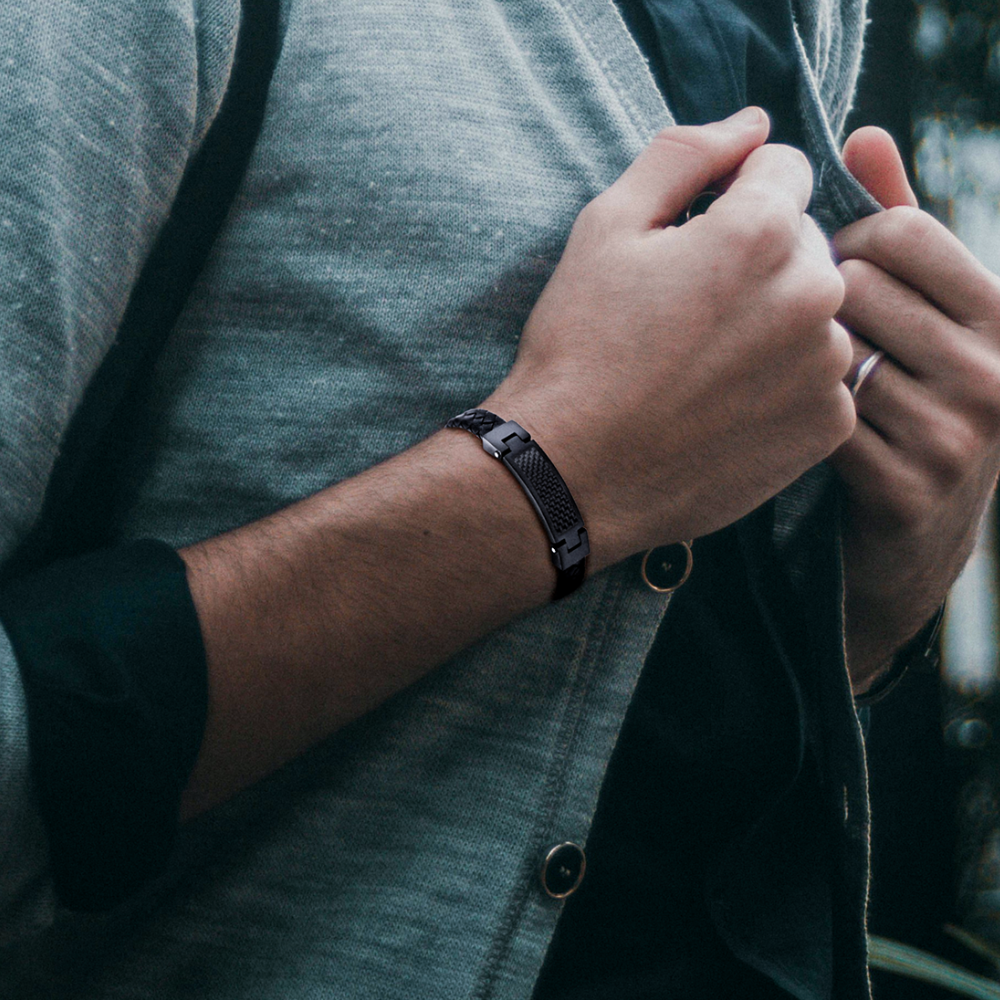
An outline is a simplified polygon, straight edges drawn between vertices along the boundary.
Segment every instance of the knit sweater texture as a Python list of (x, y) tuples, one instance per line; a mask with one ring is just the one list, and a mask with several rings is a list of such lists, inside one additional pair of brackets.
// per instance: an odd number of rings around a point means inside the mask
[[(111, 515), (119, 538), (154, 536), (178, 546), (244, 523), (402, 451), (490, 393), (511, 368), (522, 326), (558, 260), (574, 218), (672, 118), (612, 0), (431, 0), (418, 6), (399, 0), (283, 0), (281, 49), (261, 138), (229, 221), (157, 369), (145, 424), (137, 430), (130, 476)], [(44, 833), (31, 803), (23, 693), (9, 644), (0, 636), (0, 995), (104, 998), (518, 997), (529, 996), (560, 909), (538, 886), (537, 863), (550, 844), (585, 841), (608, 757), (668, 599), (646, 588), (630, 560), (595, 576), (580, 592), (501, 629), (276, 775), (187, 827), (171, 871), (147, 892), (107, 916), (82, 918), (58, 910), (47, 877)], [(33, 523), (69, 417), (116, 332), (130, 289), (226, 88), (240, 10), (235, 0), (56, 0), (43, 6), (13, 0), (0, 11), (4, 85), (0, 95), (0, 468), (0, 557), (9, 554)], [(813, 213), (828, 231), (874, 209), (835, 154), (859, 65), (864, 10), (859, 0), (803, 0), (796, 9), (804, 73), (800, 98), (818, 183)], [(836, 704), (858, 846), (853, 879), (863, 884), (867, 814), (859, 733), (835, 636)], [(822, 470), (779, 499), (774, 541), (807, 587), (809, 511), (822, 495)], [(795, 965), (792, 951), (760, 960), (770, 975)], [(795, 995), (812, 996), (792, 971), (784, 979)], [(863, 934), (863, 891), (853, 904)]]

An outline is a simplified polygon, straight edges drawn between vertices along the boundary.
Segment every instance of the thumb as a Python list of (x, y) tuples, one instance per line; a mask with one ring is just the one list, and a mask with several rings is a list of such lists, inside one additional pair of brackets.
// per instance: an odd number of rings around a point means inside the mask
[(844, 144), (843, 155), (846, 166), (855, 177), (885, 209), (905, 205), (917, 207), (919, 202), (908, 181), (905, 168), (895, 142), (889, 133), (879, 127), (867, 126), (854, 131)]
[(662, 227), (673, 223), (695, 197), (707, 187), (735, 171), (751, 151), (766, 141), (770, 128), (769, 118), (761, 108), (749, 107), (725, 120), (702, 126), (672, 126), (660, 132), (624, 173), (603, 195), (605, 202), (634, 224), (646, 228)]

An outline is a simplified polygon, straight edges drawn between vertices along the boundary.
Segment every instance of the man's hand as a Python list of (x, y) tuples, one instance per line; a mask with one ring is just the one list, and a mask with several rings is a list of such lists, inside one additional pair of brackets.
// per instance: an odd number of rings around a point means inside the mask
[(870, 128), (853, 133), (844, 149), (849, 169), (888, 210), (842, 229), (833, 240), (847, 292), (839, 317), (855, 334), (855, 368), (878, 347), (887, 355), (857, 393), (858, 424), (853, 437), (833, 456), (833, 463), (846, 484), (849, 498), (845, 535), (848, 658), (856, 690), (864, 691), (899, 646), (916, 633), (936, 609), (970, 554), (1000, 466), (1000, 283), (938, 221), (918, 210), (896, 147), (887, 133)]
[[(588, 526), (592, 572), (648, 546), (711, 532), (752, 509), (846, 440), (854, 427), (854, 405), (842, 380), (851, 363), (851, 340), (833, 319), (845, 291), (825, 241), (803, 211), (811, 195), (812, 177), (804, 157), (786, 147), (766, 146), (767, 116), (751, 110), (740, 121), (663, 132), (612, 187), (587, 207), (574, 227), (565, 254), (526, 325), (514, 369), (483, 406), (522, 424), (542, 444), (571, 489)], [(210, 698), (207, 731), (183, 807), (190, 815), (262, 776), (382, 701), (511, 618), (551, 599), (554, 576), (543, 531), (526, 497), (506, 471), (463, 431), (444, 430), (390, 460), (251, 525), (183, 550), (207, 650)], [(707, 213), (678, 228), (671, 225), (697, 193), (735, 172), (732, 184)]]
[[(596, 564), (612, 562), (652, 545), (705, 534), (729, 524), (762, 503), (836, 448), (854, 429), (854, 407), (842, 380), (852, 362), (849, 337), (833, 318), (843, 299), (843, 285), (821, 233), (805, 212), (812, 190), (812, 174), (804, 155), (786, 146), (765, 145), (767, 118), (750, 108), (745, 121), (665, 130), (618, 181), (585, 208), (572, 231), (565, 253), (525, 327), (515, 367), (486, 407), (511, 415), (541, 439), (581, 503)], [(706, 213), (677, 228), (671, 224), (700, 191), (734, 172), (732, 182)]]

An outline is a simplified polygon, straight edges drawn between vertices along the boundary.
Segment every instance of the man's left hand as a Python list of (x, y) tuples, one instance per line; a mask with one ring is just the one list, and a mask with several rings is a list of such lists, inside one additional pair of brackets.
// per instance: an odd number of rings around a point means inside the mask
[(945, 227), (919, 209), (892, 139), (882, 130), (867, 128), (854, 133), (844, 147), (848, 168), (888, 210), (845, 227), (834, 238), (847, 295), (838, 319), (854, 333), (855, 369), (878, 348), (886, 355), (856, 392), (858, 423), (854, 435), (830, 459), (848, 489), (844, 537), (848, 661), (856, 693), (866, 690), (896, 652), (935, 612), (971, 552), (1000, 467), (1000, 282)]

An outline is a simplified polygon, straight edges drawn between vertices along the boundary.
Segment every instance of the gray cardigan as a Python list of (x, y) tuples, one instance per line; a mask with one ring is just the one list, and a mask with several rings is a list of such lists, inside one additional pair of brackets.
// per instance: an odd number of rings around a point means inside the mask
[[(613, 180), (671, 116), (612, 0), (353, 0), (284, 0), (283, 42), (263, 132), (234, 211), (157, 371), (148, 438), (119, 512), (123, 537), (155, 536), (179, 545), (251, 519), (405, 449), (490, 392), (510, 368), (523, 322), (552, 270), (578, 209)], [(667, 601), (645, 587), (630, 561), (595, 577), (577, 594), (498, 631), (293, 765), (187, 828), (172, 872), (144, 895), (106, 917), (81, 919), (55, 909), (46, 873), (44, 837), (30, 801), (22, 689), (8, 643), (0, 634), (0, 942), (0, 994), (114, 998), (528, 997), (560, 910), (538, 887), (537, 861), (552, 843), (585, 843), (607, 760)], [(32, 523), (69, 414), (112, 339), (130, 289), (189, 158), (216, 112), (228, 78), (238, 9), (236, 0), (56, 0), (44, 6), (15, 0), (0, 11), (6, 87), (0, 100), (0, 361), (7, 376), (0, 381), (0, 556), (8, 553)], [(813, 661), (787, 667), (823, 674), (832, 781), (844, 808), (844, 898), (835, 908), (838, 995), (856, 997), (863, 988), (867, 813), (861, 738), (842, 663), (835, 535), (822, 468), (778, 498), (773, 540), (817, 614), (819, 643)], [(797, 8), (803, 70), (800, 100), (818, 183), (813, 214), (829, 230), (875, 208), (841, 165), (835, 149), (858, 71), (864, 10), (857, 0), (813, 0)], [(739, 852), (720, 930), (738, 953), (803, 998), (822, 995), (797, 958), (807, 947), (778, 903), (750, 930), (742, 920), (763, 874), (740, 871)]]

